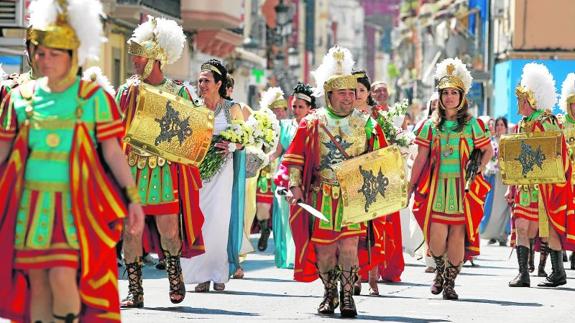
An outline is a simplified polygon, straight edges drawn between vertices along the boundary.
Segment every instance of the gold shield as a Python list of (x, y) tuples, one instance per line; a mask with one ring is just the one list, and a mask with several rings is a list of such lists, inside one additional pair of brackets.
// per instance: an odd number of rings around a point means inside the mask
[(123, 141), (140, 150), (176, 163), (198, 166), (204, 158), (211, 142), (214, 123), (214, 113), (202, 105), (196, 106), (193, 102), (178, 96), (141, 83), (139, 87), (139, 93), (134, 118)]
[(499, 149), (499, 162), (503, 183), (507, 185), (528, 185), (558, 183), (565, 183), (565, 172), (563, 168), (562, 157), (562, 143), (564, 139), (562, 132), (558, 131), (548, 131), (544, 132), (535, 132), (504, 135), (501, 137)]
[(408, 186), (407, 184), (405, 162), (398, 147), (393, 145), (342, 162), (333, 166), (337, 180), (340, 186), (343, 205), (343, 216), (342, 225), (345, 226), (370, 220), (398, 211), (406, 207), (408, 202), (407, 195)]

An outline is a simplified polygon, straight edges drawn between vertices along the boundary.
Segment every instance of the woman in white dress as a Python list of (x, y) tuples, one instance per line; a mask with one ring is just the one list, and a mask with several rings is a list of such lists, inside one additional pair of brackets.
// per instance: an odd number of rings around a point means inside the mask
[[(232, 198), (232, 190), (234, 175), (232, 152), (243, 147), (223, 141), (215, 144), (215, 147), (221, 149), (222, 153), (229, 155), (227, 160), (218, 173), (207, 182), (203, 181), (200, 191), (200, 207), (204, 215), (205, 220), (202, 229), (205, 248), (204, 254), (182, 261), (182, 269), (185, 283), (197, 283), (195, 292), (208, 292), (212, 281), (214, 290), (222, 292), (225, 288), (225, 283), (229, 280), (228, 243)], [(232, 120), (238, 119), (243, 120), (243, 114), (240, 106), (225, 98), (226, 94), (227, 71), (219, 60), (212, 59), (202, 65), (198, 81), (199, 93), (207, 107), (214, 111), (215, 119), (213, 136), (217, 135), (228, 127)]]

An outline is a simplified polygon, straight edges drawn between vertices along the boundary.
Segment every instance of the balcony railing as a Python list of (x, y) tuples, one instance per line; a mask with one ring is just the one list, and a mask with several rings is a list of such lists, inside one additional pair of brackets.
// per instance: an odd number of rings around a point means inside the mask
[(181, 1), (179, 0), (117, 0), (117, 5), (138, 5), (145, 6), (152, 9), (175, 18), (181, 18), (181, 13), (180, 9)]

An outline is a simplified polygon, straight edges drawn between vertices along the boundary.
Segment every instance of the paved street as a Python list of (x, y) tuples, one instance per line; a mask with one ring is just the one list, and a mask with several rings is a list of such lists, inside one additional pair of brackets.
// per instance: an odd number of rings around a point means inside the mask
[[(360, 296), (356, 298), (359, 313), (358, 320), (365, 321), (416, 322), (503, 322), (507, 321), (522, 322), (567, 322), (575, 320), (575, 271), (567, 270), (569, 278), (567, 285), (557, 289), (524, 288), (514, 289), (507, 287), (507, 282), (516, 274), (515, 253), (512, 260), (508, 260), (510, 248), (494, 246), (482, 246), (482, 254), (476, 262), (480, 267), (464, 267), (456, 283), (456, 289), (460, 296), (460, 301), (445, 301), (429, 293), (429, 284), (434, 274), (424, 274), (424, 265), (406, 254), (406, 269), (402, 277), (403, 282), (392, 284), (379, 284), (381, 297)], [(322, 288), (319, 281), (310, 284), (298, 283), (291, 280), (291, 271), (276, 269), (270, 248), (274, 245), (270, 242), (270, 247), (265, 254), (251, 254), (245, 264), (246, 278), (242, 280), (231, 280), (226, 286), (226, 292), (202, 294), (194, 293), (192, 284), (186, 287), (189, 291), (184, 302), (178, 306), (170, 303), (168, 297), (168, 283), (164, 272), (151, 267), (145, 268), (145, 309), (122, 310), (123, 320), (127, 322), (171, 322), (198, 319), (217, 322), (274, 321), (316, 322), (334, 320), (316, 315), (316, 308), (321, 300)], [(127, 292), (127, 279), (121, 278), (120, 287), (122, 296)], [(542, 278), (532, 277), (532, 287)], [(550, 262), (546, 269), (550, 273)], [(365, 283), (364, 293), (368, 290)], [(340, 319), (338, 314), (333, 318)]]

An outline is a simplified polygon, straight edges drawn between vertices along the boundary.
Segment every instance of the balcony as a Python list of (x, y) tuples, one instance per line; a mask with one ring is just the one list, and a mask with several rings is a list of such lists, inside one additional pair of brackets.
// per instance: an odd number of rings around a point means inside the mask
[(225, 29), (219, 30), (199, 30), (195, 38), (197, 49), (204, 53), (220, 57), (226, 57), (232, 53), (236, 47), (243, 43), (243, 36), (241, 35)]
[(181, 0), (181, 17), (183, 20), (183, 27), (187, 30), (205, 30), (232, 29), (240, 27), (243, 20), (243, 1), (215, 0)]
[(181, 18), (180, 11), (181, 0), (116, 0), (116, 7), (114, 11), (111, 15), (117, 18), (126, 20), (133, 23), (140, 23), (142, 15), (149, 15), (170, 18), (178, 20)]

